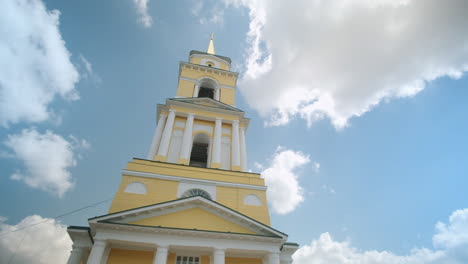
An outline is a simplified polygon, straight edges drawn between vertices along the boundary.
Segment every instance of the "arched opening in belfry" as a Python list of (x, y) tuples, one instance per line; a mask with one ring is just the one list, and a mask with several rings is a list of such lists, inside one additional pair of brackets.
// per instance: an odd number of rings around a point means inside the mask
[(200, 87), (198, 95), (199, 98), (206, 97), (213, 99), (215, 99), (215, 90), (217, 86), (215, 81), (214, 81), (210, 79), (203, 79), (200, 83)]
[(191, 166), (198, 167), (207, 168), (208, 166), (208, 158), (209, 148), (210, 138), (207, 134), (201, 133), (199, 133), (194, 136), (193, 140), (191, 153), (189, 165)]

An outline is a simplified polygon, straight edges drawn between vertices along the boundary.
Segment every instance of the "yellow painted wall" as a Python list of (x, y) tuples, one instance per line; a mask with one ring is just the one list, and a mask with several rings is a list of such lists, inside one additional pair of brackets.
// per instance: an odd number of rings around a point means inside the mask
[[(266, 202), (266, 191), (237, 188), (217, 186), (217, 202), (226, 206), (232, 209), (250, 217), (266, 225), (270, 225), (270, 218), (269, 213), (268, 206)], [(250, 194), (255, 194), (262, 202), (262, 206), (244, 205), (244, 197)]]
[[(121, 211), (129, 209), (163, 202), (177, 199), (176, 195), (179, 182), (133, 176), (123, 175), (121, 183), (117, 192), (112, 202), (109, 212), (110, 213)], [(147, 190), (147, 195), (140, 194), (126, 193), (124, 191), (127, 185), (135, 181), (145, 183)]]
[(135, 264), (152, 264), (152, 263), (154, 256), (154, 252), (148, 251), (144, 251), (128, 250), (112, 248), (109, 254), (107, 264), (130, 264), (128, 263)]
[(262, 259), (256, 258), (248, 258), (230, 257), (226, 257), (225, 260), (225, 264), (262, 264)]
[(220, 101), (226, 104), (233, 105), (235, 105), (235, 90), (233, 89), (225, 88), (221, 88), (220, 95)]
[(180, 80), (179, 78), (179, 82), (177, 92), (177, 96), (190, 97), (192, 97), (195, 83), (191, 81), (184, 80)]
[[(201, 257), (201, 263), (199, 264), (210, 264), (210, 256), (204, 255), (202, 256)], [(168, 264), (172, 264), (174, 263), (170, 263)]]
[(254, 234), (253, 232), (245, 228), (226, 220), (225, 219), (199, 208), (193, 208), (165, 215), (163, 215), (149, 218), (129, 223), (138, 225), (155, 226), (168, 227), (190, 229), (206, 230), (226, 232), (244, 233), (249, 234)]
[[(205, 70), (192, 69), (188, 67), (182, 67), (180, 74), (180, 77), (184, 77), (194, 79), (200, 79), (204, 77), (210, 77), (217, 80), (219, 84), (224, 85), (235, 87), (236, 85), (237, 77), (232, 72), (228, 72), (220, 74), (214, 69), (212, 70), (208, 68)], [(227, 74), (228, 76), (225, 75)]]

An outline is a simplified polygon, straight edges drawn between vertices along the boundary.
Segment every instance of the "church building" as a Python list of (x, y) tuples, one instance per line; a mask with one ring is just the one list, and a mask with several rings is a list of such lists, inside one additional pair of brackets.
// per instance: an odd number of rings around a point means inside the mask
[(175, 97), (166, 99), (165, 104), (158, 104), (156, 116), (157, 124), (146, 159), (133, 158), (122, 172), (121, 182), (110, 207), (108, 214), (88, 219), (89, 227), (69, 226), (68, 233), (73, 242), (73, 247), (68, 264), (283, 264), (292, 264), (292, 255), (298, 248), (298, 244), (287, 242), (288, 236), (270, 225), (270, 217), (266, 194), (267, 186), (260, 174), (246, 171), (247, 156), (245, 134), (249, 124), (244, 112), (236, 107), (235, 96), (238, 73), (231, 71), (231, 58), (216, 55), (212, 36), (206, 52), (192, 50), (189, 55), (188, 62), (180, 62), (177, 92)]

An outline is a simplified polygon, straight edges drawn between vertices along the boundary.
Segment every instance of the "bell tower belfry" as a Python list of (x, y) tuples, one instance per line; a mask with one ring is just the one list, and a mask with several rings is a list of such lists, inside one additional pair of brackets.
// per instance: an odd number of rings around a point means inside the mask
[(68, 231), (74, 246), (68, 264), (136, 263), (159, 264), (236, 264), (244, 262), (251, 264), (292, 264), (291, 255), (299, 248), (297, 244), (287, 242), (287, 235), (271, 227), (264, 180), (260, 174), (245, 171), (247, 158), (245, 135), (249, 122), (245, 112), (235, 107), (235, 95), (238, 73), (230, 71), (232, 59), (215, 54), (214, 40), (212, 35), (206, 52), (192, 50), (189, 55), (188, 62), (180, 62), (176, 97), (166, 99), (165, 104), (158, 104), (156, 116), (157, 124), (146, 159), (133, 158), (122, 172), (122, 180), (113, 200), (108, 214), (88, 219), (89, 227), (69, 227)]
[(230, 71), (231, 59), (227, 57), (216, 55), (214, 49), (213, 37), (211, 37), (207, 52), (191, 51), (189, 57), (189, 62), (180, 62), (177, 92), (175, 98), (168, 98), (165, 105), (159, 105), (157, 110), (158, 122), (148, 154), (147, 159), (151, 160), (209, 168), (213, 168), (236, 171), (246, 171), (246, 155), (245, 132), (250, 120), (244, 117), (244, 112), (235, 107), (235, 93), (238, 74)]

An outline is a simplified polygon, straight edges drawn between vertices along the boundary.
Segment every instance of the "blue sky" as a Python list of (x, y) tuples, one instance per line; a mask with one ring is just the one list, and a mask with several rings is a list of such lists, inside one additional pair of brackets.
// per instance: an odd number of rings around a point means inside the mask
[[(412, 0), (400, 6), (383, 1), (376, 7), (362, 0), (357, 4), (324, 4), (299, 1), (286, 7), (267, 1), (148, 1), (146, 8), (132, 1), (36, 1), (36, 9), (59, 10), (60, 15), (50, 20), (51, 13), (29, 13), (14, 1), (8, 4), (8, 16), (0, 21), (0, 60), (16, 63), (1, 63), (0, 97), (0, 155), (1, 231), (10, 230), (33, 214), (45, 219), (113, 196), (120, 182), (120, 171), (132, 157), (145, 158), (155, 125), (156, 104), (175, 96), (179, 61), (187, 61), (189, 50), (206, 50), (210, 33), (214, 33), (217, 54), (230, 57), (241, 76), (237, 93), (237, 107), (243, 109), (252, 120), (246, 136), (249, 168), (257, 172), (266, 171), (267, 183), (279, 184), (274, 171), (285, 172), (297, 185), (283, 191), (300, 200), (287, 200), (287, 213), (271, 212), (273, 226), (289, 234), (290, 240), (311, 247), (303, 249), (297, 263), (309, 263), (313, 260), (334, 260), (335, 254), (352, 255), (354, 263), (403, 263), (399, 256), (411, 256), (407, 263), (448, 263), (448, 257), (432, 256), (431, 262), (415, 256), (412, 250), (426, 248), (435, 255), (441, 252), (462, 264), (468, 257), (456, 251), (468, 245), (468, 211), (455, 211), (467, 208), (468, 130), (467, 78), (464, 73), (468, 68), (467, 18), (455, 17), (468, 11), (464, 2), (449, 1), (443, 6), (431, 0), (420, 13)], [(88, 218), (106, 213), (109, 202), (59, 219), (63, 225), (86, 225)], [(16, 32), (24, 32), (38, 38), (38, 44), (48, 43), (45, 59), (34, 55), (40, 48), (11, 44), (23, 40)], [(40, 180), (55, 174), (73, 187), (54, 186), (49, 179), (35, 185), (27, 182), (27, 175)], [(393, 254), (386, 260), (362, 260), (373, 250)], [(439, 242), (451, 231), (461, 235), (452, 254), (452, 244)], [(39, 109), (31, 107), (43, 94), (51, 94), (51, 98), (42, 102), (48, 110), (41, 115)], [(282, 165), (282, 152), (302, 160), (292, 166)], [(10, 235), (0, 238), (3, 253), (12, 254), (5, 244), (17, 241)], [(21, 141), (25, 136), (37, 140), (19, 150), (14, 137)], [(41, 134), (55, 145), (56, 149), (36, 145)], [(54, 39), (41, 33), (41, 27), (58, 30)], [(326, 252), (319, 247), (332, 244), (339, 249), (337, 253)], [(19, 250), (18, 260), (27, 259), (28, 252)], [(53, 221), (56, 233), (63, 232), (63, 226)], [(446, 228), (436, 227), (437, 222), (445, 223)], [(63, 79), (46, 78), (48, 73)], [(323, 234), (330, 234), (333, 239), (329, 242)], [(10, 98), (16, 106), (7, 108)], [(403, 23), (390, 23), (395, 17)], [(51, 159), (56, 165), (44, 166)], [(15, 90), (21, 97), (11, 96)], [(297, 10), (310, 10), (304, 14)], [(17, 48), (19, 53), (9, 52)]]

